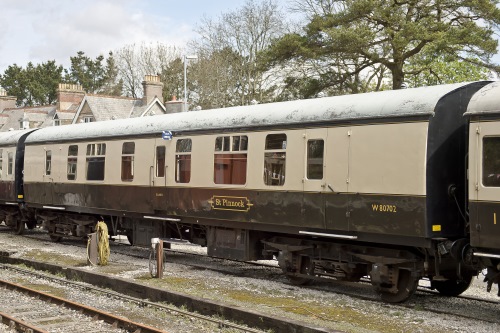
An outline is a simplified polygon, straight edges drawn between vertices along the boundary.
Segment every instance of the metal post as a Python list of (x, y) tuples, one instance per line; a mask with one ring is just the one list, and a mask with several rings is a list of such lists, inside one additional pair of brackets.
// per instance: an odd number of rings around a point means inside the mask
[(156, 247), (157, 255), (157, 278), (162, 278), (163, 276), (163, 255), (164, 257), (163, 248), (163, 241), (161, 240), (157, 243)]
[(187, 61), (191, 59), (195, 59), (199, 58), (195, 55), (189, 55), (191, 56), (184, 55), (184, 95), (183, 112), (187, 112), (188, 111), (187, 96)]
[(188, 57), (184, 56), (184, 99), (183, 108), (183, 112), (186, 112), (187, 110), (187, 58)]

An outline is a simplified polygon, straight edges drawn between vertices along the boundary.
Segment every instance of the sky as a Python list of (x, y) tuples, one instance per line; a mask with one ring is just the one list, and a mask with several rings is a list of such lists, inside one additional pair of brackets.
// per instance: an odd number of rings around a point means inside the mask
[(189, 39), (193, 39), (196, 35), (194, 30), (204, 16), (215, 19), (225, 12), (237, 10), (245, 4), (246, 0), (34, 0), (0, 0), (0, 74), (10, 65), (15, 64), (24, 67), (30, 61), (36, 64), (55, 59), (57, 64), (68, 68), (71, 55), (75, 57), (78, 51), (84, 51), (86, 55), (94, 58), (100, 54), (106, 55), (110, 51), (116, 50), (126, 45), (158, 42), (171, 46), (183, 47)]
[[(70, 57), (75, 56), (78, 51), (83, 51), (87, 56), (94, 58), (101, 54), (106, 56), (109, 51), (113, 51), (132, 44), (140, 45), (141, 43), (152, 44), (160, 43), (170, 46), (184, 47), (188, 41), (196, 37), (195, 29), (203, 17), (217, 19), (221, 14), (241, 8), (247, 0), (0, 0), (0, 74), (10, 65), (15, 64), (24, 67), (30, 61), (37, 64), (53, 60), (66, 68), (70, 68)], [(290, 1), (278, 0), (281, 6), (285, 8)], [(500, 63), (500, 55), (498, 53), (493, 59), (496, 63)]]

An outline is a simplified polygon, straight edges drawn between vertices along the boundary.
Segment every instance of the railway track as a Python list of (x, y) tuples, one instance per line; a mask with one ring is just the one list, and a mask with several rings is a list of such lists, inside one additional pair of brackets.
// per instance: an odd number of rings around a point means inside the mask
[(154, 328), (98, 309), (40, 291), (15, 283), (0, 279), (0, 287), (2, 291), (2, 303), (0, 307), (0, 313), (4, 324), (17, 331), (32, 333), (65, 332), (115, 332), (119, 333), (130, 332), (153, 333), (168, 333), (165, 331)]
[[(277, 264), (264, 263), (256, 261), (250, 261), (244, 262), (233, 260), (213, 257), (209, 257), (205, 254), (197, 252), (172, 249), (163, 249), (168, 254), (172, 254), (166, 256), (167, 262), (175, 258), (171, 255), (177, 255), (181, 256), (186, 255), (194, 257), (206, 258), (213, 262), (222, 263), (226, 262), (238, 265), (244, 264), (268, 269), (274, 272), (276, 276), (284, 276), (281, 269)], [(118, 249), (121, 247), (129, 249), (131, 245), (117, 242), (110, 242), (113, 246), (113, 253), (129, 256), (141, 259), (149, 259), (149, 249), (138, 247), (132, 247), (134, 251), (122, 251)], [(225, 274), (229, 274), (244, 277), (244, 274), (236, 273), (232, 272), (227, 269), (217, 268), (222, 265), (215, 267), (201, 264), (187, 263), (179, 261), (181, 263), (197, 269), (208, 269)], [(495, 300), (465, 295), (461, 295), (454, 297), (458, 299), (482, 302), (493, 304), (500, 304), (500, 298)], [(441, 297), (437, 291), (431, 289), (427, 286), (421, 284), (418, 288), (418, 292), (428, 294), (437, 297)], [(355, 282), (355, 283), (336, 280), (335, 284), (346, 286), (355, 286), (360, 284)], [(322, 288), (323, 286), (303, 286), (309, 288), (328, 291), (327, 285), (323, 285), (327, 288)], [(74, 246), (86, 247), (83, 243), (75, 242), (72, 240), (67, 240)], [(38, 235), (22, 235), (25, 237), (41, 240)], [(359, 282), (366, 284), (370, 283), (369, 277), (365, 277)], [(323, 278), (317, 278), (316, 282), (326, 282), (331, 279)], [(368, 297), (369, 300), (380, 301), (376, 298), (372, 298)], [(357, 296), (354, 292), (351, 296)]]
[[(65, 285), (87, 291), (97, 292), (104, 295), (126, 301), (135, 303), (143, 307), (145, 306), (173, 314), (204, 321), (210, 324), (215, 324), (214, 327), (231, 329), (234, 332), (239, 331), (245, 333), (262, 333), (263, 331), (236, 324), (229, 321), (182, 310), (175, 307), (132, 297), (109, 290), (74, 281), (56, 277), (51, 275), (17, 267), (12, 265), (0, 264), (0, 268), (6, 269), (26, 275), (52, 281), (60, 285)], [(94, 319), (102, 319), (118, 327), (124, 327), (127, 331), (116, 331), (119, 332), (126, 332), (130, 331), (144, 333), (166, 333), (165, 331), (154, 329), (144, 325), (144, 329), (140, 324), (128, 321), (126, 318), (110, 316), (106, 313), (90, 307), (87, 311), (87, 306), (76, 303), (73, 305), (71, 301), (62, 299), (28, 288), (9, 282), (0, 279), (0, 288), (12, 289), (21, 291), (28, 290), (27, 293), (32, 295), (43, 300), (54, 300), (54, 304), (63, 304), (68, 307), (78, 311), (89, 315)]]
[[(493, 324), (500, 325), (497, 314), (500, 309), (500, 303), (496, 300), (487, 299), (466, 295), (452, 298), (442, 297), (436, 292), (424, 286), (420, 286), (413, 300), (407, 303), (393, 306), (439, 314), (448, 315), (476, 321), (481, 321)], [(167, 249), (167, 261), (181, 264), (201, 270), (207, 269), (226, 274), (245, 277), (251, 269), (244, 269), (240, 272), (235, 272), (232, 267), (239, 267), (245, 265), (253, 267), (257, 266), (267, 268), (262, 276), (271, 276), (277, 279), (285, 279), (281, 274), (281, 269), (276, 265), (271, 265), (267, 263), (253, 262), (240, 263), (225, 259), (212, 258), (200, 253), (195, 252)], [(381, 303), (381, 306), (389, 306), (380, 302), (377, 295), (373, 293), (369, 280), (366, 279), (360, 283), (337, 281), (333, 285), (318, 281), (316, 285), (304, 287), (321, 291), (336, 293), (337, 292), (361, 300)], [(149, 249), (132, 248), (128, 245), (115, 243), (112, 247), (112, 253), (144, 259), (148, 259)], [(470, 307), (483, 309), (480, 315), (463, 310)], [(192, 256), (201, 259), (201, 263), (194, 263), (190, 260), (186, 263), (186, 256)], [(458, 301), (459, 306), (451, 305)], [(69, 241), (73, 246), (77, 242)]]
[[(455, 299), (464, 303), (468, 303), (467, 306), (484, 307), (486, 312), (491, 313), (486, 305), (492, 305), (500, 308), (500, 302), (497, 298), (496, 300), (467, 295), (461, 295), (454, 297), (448, 297), (442, 296), (435, 290), (421, 284), (417, 289), (417, 293), (414, 297), (418, 298), (421, 305), (416, 305), (415, 302), (410, 302), (393, 305), (411, 309), (417, 307), (434, 313), (457, 316), (465, 319), (476, 320), (480, 320), (494, 324), (500, 324), (500, 319), (496, 316), (479, 318), (474, 314), (470, 314), (466, 311), (459, 309), (457, 310), (452, 307), (446, 307), (440, 308), (434, 305), (432, 300), (448, 300)], [(341, 293), (357, 299), (381, 303), (384, 307), (386, 304), (376, 295), (370, 295), (372, 291), (371, 283), (369, 278), (365, 277), (359, 282), (349, 282), (337, 280), (334, 282), (335, 286), (329, 285), (333, 282), (327, 282), (327, 278), (317, 278), (318, 285), (310, 285), (302, 287), (329, 292), (337, 292), (337, 287), (349, 287), (350, 291), (341, 290)], [(241, 264), (241, 262), (227, 259), (213, 258), (200, 253), (169, 249), (165, 249), (164, 251), (171, 254), (180, 255), (186, 255), (207, 258), (212, 261), (229, 262), (233, 262)], [(277, 265), (251, 261), (253, 262), (244, 262), (244, 264), (272, 269), (276, 269), (276, 275), (281, 275), (281, 269)], [(199, 265), (187, 264), (200, 269), (208, 269), (227, 274), (229, 270), (210, 267), (206, 265)], [(133, 255), (125, 252), (117, 251), (115, 247), (115, 251), (124, 255)], [(140, 255), (136, 255), (139, 258), (147, 258)], [(429, 297), (430, 294), (431, 298), (426, 300), (424, 298)], [(426, 283), (426, 279), (420, 282)], [(172, 256), (167, 256), (167, 258), (172, 258)], [(230, 272), (228, 274), (235, 274)]]

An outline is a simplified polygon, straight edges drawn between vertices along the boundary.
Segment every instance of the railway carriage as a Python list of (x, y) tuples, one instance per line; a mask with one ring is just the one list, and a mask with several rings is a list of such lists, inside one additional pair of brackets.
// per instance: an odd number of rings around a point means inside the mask
[[(500, 226), (500, 104), (499, 100), (500, 92), (500, 85), (498, 81), (486, 86), (476, 93), (469, 104), (466, 116), (470, 119), (469, 158), (469, 189), (470, 215), (469, 219), (470, 227), (470, 246), (476, 249), (473, 257), (482, 261), (482, 266), (487, 267), (486, 279), (489, 291), (493, 283), (499, 284), (500, 280), (500, 240), (499, 236)], [(500, 288), (497, 293), (500, 297)]]
[(0, 221), (4, 221), (6, 225), (11, 227), (19, 234), (23, 232), (26, 225), (30, 228), (36, 227), (36, 220), (29, 218), (27, 210), (19, 209), (23, 206), (24, 198), (23, 169), (24, 167), (24, 142), (26, 138), (34, 129), (28, 130), (11, 131), (0, 133)]
[(413, 294), (420, 278), (429, 277), (432, 286), (445, 295), (457, 295), (465, 290), (478, 270), (487, 266), (493, 275), (497, 268), (490, 262), (479, 262), (474, 254), (475, 245), (500, 255), (494, 238), (488, 243), (469, 243), (468, 196), (473, 192), (467, 190), (468, 119), (464, 114), (471, 98), (479, 89), (488, 89), (489, 82), (467, 83), (278, 103), (47, 128), (35, 131), (26, 136), (23, 214), (44, 224), (53, 239), (68, 235), (82, 237), (91, 232), (97, 220), (105, 219), (112, 234), (125, 233), (133, 244), (148, 245), (152, 237), (184, 239), (207, 247), (209, 255), (239, 260), (276, 259), (292, 283), (300, 284), (323, 278), (355, 281), (368, 274), (384, 300), (391, 302), (404, 301)]

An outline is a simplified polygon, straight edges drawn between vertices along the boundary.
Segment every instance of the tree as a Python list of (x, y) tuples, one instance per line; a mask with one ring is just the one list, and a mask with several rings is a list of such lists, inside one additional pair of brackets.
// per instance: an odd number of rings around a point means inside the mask
[(2, 76), (0, 74), (0, 85), (4, 87), (8, 94), (17, 97), (16, 105), (21, 106), (34, 106), (54, 104), (57, 100), (57, 93), (58, 85), (62, 80), (63, 67), (56, 65), (55, 61), (49, 61), (35, 66), (30, 61), (25, 68), (20, 67), (15, 64), (7, 68)]
[[(175, 67), (174, 59), (180, 59), (181, 50), (175, 47), (159, 43), (155, 44), (143, 44), (139, 45), (133, 44), (127, 45), (116, 51), (116, 63), (119, 76), (123, 82), (125, 95), (135, 98), (142, 95), (142, 82), (145, 76), (151, 74), (162, 74), (162, 82), (171, 81), (171, 78), (164, 76), (170, 74), (173, 65)], [(171, 97), (170, 92), (166, 92), (170, 89), (165, 83), (163, 95), (168, 99)]]
[[(272, 99), (269, 89), (272, 84), (271, 78), (258, 65), (258, 59), (260, 52), (270, 45), (271, 41), (284, 33), (286, 27), (283, 13), (279, 10), (277, 0), (264, 0), (259, 3), (248, 0), (243, 7), (234, 11), (222, 14), (218, 19), (203, 18), (196, 31), (201, 36), (190, 44), (192, 48), (198, 56), (199, 60), (196, 64), (192, 66), (199, 91), (199, 102), (208, 107), (215, 106), (226, 106), (250, 104), (254, 100), (264, 102)], [(204, 74), (196, 76), (196, 72)]]
[[(116, 67), (112, 52), (109, 52), (108, 57), (106, 61), (103, 55), (99, 55), (93, 60), (82, 51), (78, 51), (76, 56), (70, 57), (71, 65), (69, 71), (66, 71), (66, 81), (81, 85), (85, 92), (96, 94), (101, 93), (121, 94), (121, 85), (119, 81), (117, 82), (118, 69)], [(107, 65), (103, 64), (104, 59)]]
[(412, 58), (407, 65), (405, 82), (411, 87), (452, 83), (468, 81), (486, 80), (490, 79), (491, 71), (484, 67), (479, 66), (469, 61), (462, 61), (449, 58), (445, 56), (439, 56), (420, 54)]
[(241, 96), (237, 93), (239, 84), (238, 78), (241, 73), (241, 65), (245, 60), (231, 48), (228, 47), (221, 50), (215, 50), (207, 54), (200, 50), (199, 56), (199, 60), (188, 67), (189, 71), (189, 77), (193, 77), (193, 80), (188, 80), (188, 91), (196, 91), (197, 103), (202, 109), (207, 109), (241, 105)]
[(163, 96), (165, 101), (171, 100), (174, 96), (178, 97), (183, 96), (183, 66), (182, 59), (179, 57), (172, 61), (162, 70), (161, 75), (162, 81), (164, 85), (163, 88)]
[[(497, 1), (444, 0), (438, 1), (416, 0), (304, 0), (295, 2), (295, 9), (306, 11), (308, 15), (308, 22), (302, 33), (295, 33), (286, 35), (276, 42), (267, 53), (267, 59), (272, 64), (285, 63), (289, 61), (310, 61), (323, 64), (323, 68), (330, 69), (325, 74), (330, 78), (318, 79), (322, 89), (348, 82), (356, 82), (352, 78), (363, 73), (388, 70), (391, 75), (393, 89), (400, 89), (407, 74), (406, 66), (414, 57), (423, 52), (445, 57), (449, 61), (462, 61), (493, 69), (498, 69), (490, 60), (492, 55), (496, 53), (497, 42), (493, 35), (493, 28), (500, 23), (500, 11), (496, 8)], [(409, 71), (414, 73), (429, 70), (431, 62), (413, 62), (414, 67)]]

